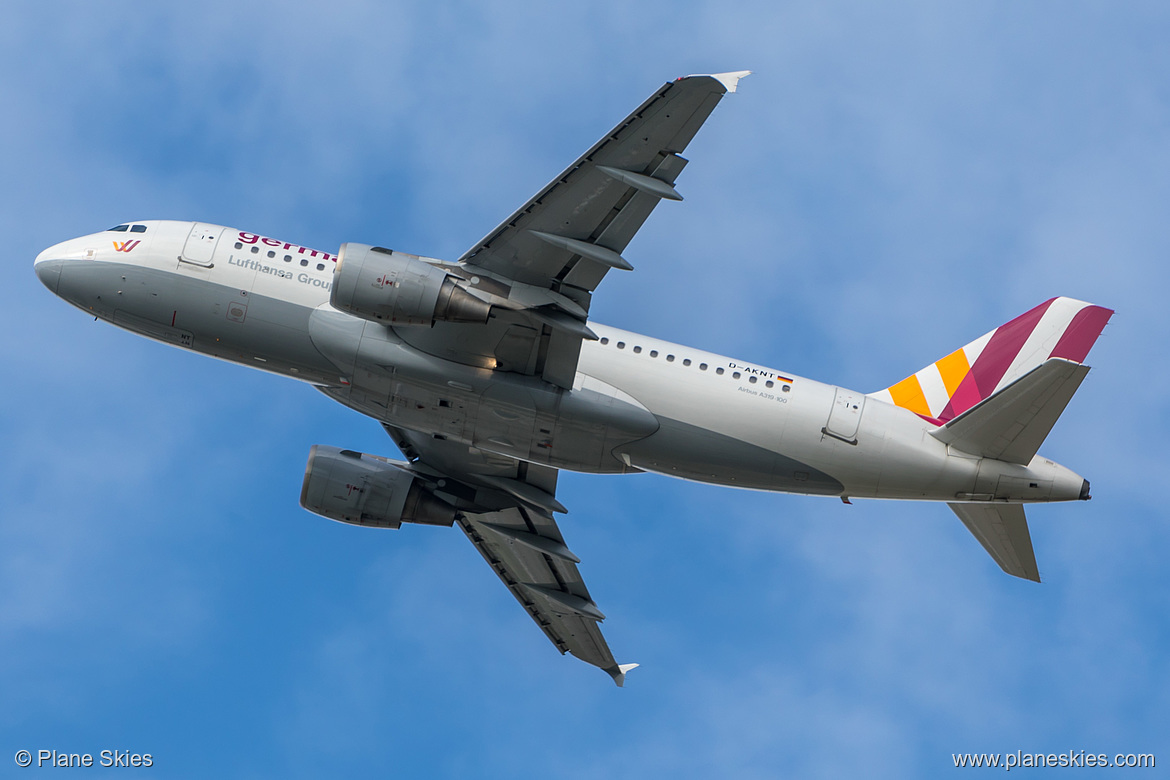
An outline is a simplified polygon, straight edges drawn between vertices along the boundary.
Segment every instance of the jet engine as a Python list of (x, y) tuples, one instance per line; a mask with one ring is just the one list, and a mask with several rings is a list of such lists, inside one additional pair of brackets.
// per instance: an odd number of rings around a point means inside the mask
[(436, 321), (484, 323), (488, 318), (491, 305), (470, 294), (461, 284), (462, 280), (446, 272), (441, 266), (426, 262), (417, 256), (356, 243), (345, 243), (340, 249), (334, 273), (330, 303), (337, 309), (368, 319), (395, 325), (432, 325)]
[(348, 524), (397, 529), (404, 522), (432, 525), (452, 526), (457, 509), (428, 491), (422, 482), (400, 464), (381, 457), (320, 445), (312, 447), (306, 469), (300, 500), (301, 506), (313, 513)]

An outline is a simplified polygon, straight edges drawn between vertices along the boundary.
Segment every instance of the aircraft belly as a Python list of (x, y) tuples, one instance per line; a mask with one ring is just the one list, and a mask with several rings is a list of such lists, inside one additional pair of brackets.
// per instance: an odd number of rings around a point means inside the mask
[(829, 474), (796, 459), (721, 433), (667, 417), (659, 417), (660, 429), (648, 438), (620, 447), (619, 452), (638, 468), (692, 480), (755, 489), (831, 495), (841, 494), (843, 487), (842, 483)]
[(497, 454), (564, 469), (588, 472), (619, 473), (635, 470), (612, 454), (615, 447), (651, 434), (659, 427), (656, 418), (632, 399), (600, 382), (588, 381), (569, 392), (534, 377), (476, 367), (424, 353), (401, 338), (402, 327), (396, 329), (343, 314), (325, 305), (313, 311), (307, 325), (315, 348), (328, 357), (349, 384), (327, 391), (335, 400), (393, 426), (460, 443)]
[[(821, 494), (840, 494), (843, 485), (832, 473), (801, 455), (787, 445), (805, 438), (802, 428), (808, 428), (807, 437), (816, 442), (823, 417), (816, 426), (802, 424), (801, 395), (807, 405), (810, 395), (816, 396), (819, 383), (802, 380), (786, 392), (779, 387), (766, 388), (762, 382), (715, 373), (714, 368), (700, 375), (696, 368), (595, 349), (582, 352), (587, 369), (628, 393), (657, 417), (661, 428), (649, 437), (618, 448), (618, 454), (638, 468), (699, 481), (758, 489)], [(721, 358), (696, 352), (691, 365), (703, 362), (714, 367)], [(823, 403), (826, 418), (832, 394)], [(684, 356), (688, 351), (677, 347)]]
[(308, 308), (266, 296), (249, 295), (247, 291), (148, 266), (106, 262), (82, 264), (71, 264), (62, 270), (59, 292), (73, 304), (133, 332), (209, 355), (314, 382), (336, 380), (332, 369), (313, 346), (308, 336)]

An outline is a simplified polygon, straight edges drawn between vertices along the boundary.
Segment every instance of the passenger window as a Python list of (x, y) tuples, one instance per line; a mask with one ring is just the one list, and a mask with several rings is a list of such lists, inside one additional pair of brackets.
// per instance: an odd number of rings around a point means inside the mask
[(668, 354), (666, 358), (667, 362), (672, 362), (675, 360), (675, 356), (670, 354)]
[(308, 260), (302, 258), (300, 262), (300, 266), (304, 267), (308, 265)]
[(600, 343), (603, 345), (607, 345), (609, 343), (609, 339), (606, 337), (604, 337), (600, 339)]
[(145, 225), (134, 225), (130, 228), (130, 232), (137, 233), (145, 233), (147, 229)]
[(708, 368), (708, 364), (704, 363), (701, 363), (699, 367), (700, 369), (701, 370), (706, 371)]
[(657, 350), (651, 350), (650, 355), (650, 357), (655, 358), (659, 355)]
[(291, 255), (286, 254), (284, 257), (284, 261), (287, 262), (291, 262)]
[(771, 388), (774, 386), (774, 382), (771, 380), (767, 380), (765, 384), (767, 388)]
[(267, 252), (267, 257), (270, 258), (274, 258), (275, 256), (275, 252), (271, 250)]
[(639, 346), (635, 346), (633, 349), (634, 354), (635, 353), (641, 353), (643, 347)]
[(753, 383), (751, 384), (757, 383), (757, 376), (753, 375), (749, 377), (749, 383)]
[(790, 391), (791, 387), (787, 384), (786, 384), (782, 386), (782, 391), (786, 393)]
[(320, 271), (324, 270), (325, 266), (324, 265), (319, 263), (316, 267), (318, 271)]
[(243, 246), (241, 242), (235, 242), (234, 247), (234, 248), (238, 250), (243, 248), (241, 247)]
[(734, 379), (738, 379), (741, 377), (741, 373), (737, 371), (733, 373), (733, 377)]
[(624, 349), (626, 345), (624, 342), (619, 341), (616, 345), (618, 349)]
[(722, 367), (718, 367), (716, 370), (717, 375), (721, 375), (724, 373), (724, 369)]
[(255, 246), (251, 246), (251, 251), (254, 255), (259, 253), (259, 247)]

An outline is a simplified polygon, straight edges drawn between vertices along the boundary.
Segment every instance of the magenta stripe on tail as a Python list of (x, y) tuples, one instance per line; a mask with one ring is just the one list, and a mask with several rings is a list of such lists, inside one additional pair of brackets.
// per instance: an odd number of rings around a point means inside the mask
[(1056, 298), (1045, 302), (999, 327), (995, 332), (939, 417), (944, 422), (952, 419), (991, 395), (1049, 307)]
[(1090, 350), (1114, 312), (1104, 307), (1089, 305), (1077, 313), (1053, 350), (1050, 357), (1068, 359), (1082, 364)]

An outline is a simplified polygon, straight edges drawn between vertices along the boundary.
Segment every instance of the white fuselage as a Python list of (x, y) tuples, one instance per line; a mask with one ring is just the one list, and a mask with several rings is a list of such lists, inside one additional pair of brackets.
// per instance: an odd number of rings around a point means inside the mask
[(148, 221), (143, 232), (97, 233), (50, 247), (37, 258), (37, 274), (52, 291), (87, 312), (142, 335), (213, 356), (310, 382), (341, 402), (392, 426), (465, 443), (481, 450), (566, 469), (588, 472), (652, 471), (700, 481), (757, 489), (857, 497), (962, 501), (985, 495), (1012, 502), (1075, 500), (1082, 495), (1083, 478), (1039, 455), (1026, 467), (964, 454), (930, 435), (934, 424), (907, 410), (861, 393), (590, 322), (600, 340), (583, 342), (574, 389), (565, 391), (535, 378), (452, 361), (417, 348), (397, 329), (340, 312), (329, 305), (335, 258), (330, 254), (240, 231), (207, 225), (207, 244), (201, 247), (191, 222)]

